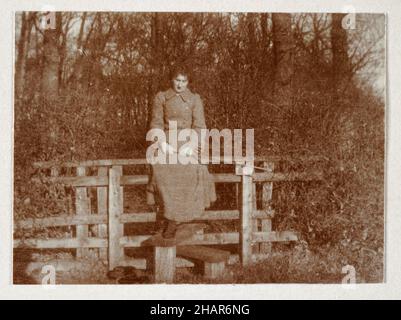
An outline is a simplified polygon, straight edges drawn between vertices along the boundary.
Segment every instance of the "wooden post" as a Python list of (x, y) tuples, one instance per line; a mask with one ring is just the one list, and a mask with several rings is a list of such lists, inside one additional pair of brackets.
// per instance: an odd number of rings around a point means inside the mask
[(109, 270), (113, 269), (120, 264), (124, 257), (124, 248), (120, 244), (120, 239), (123, 235), (123, 224), (120, 223), (120, 217), (123, 212), (123, 187), (120, 186), (120, 181), (122, 174), (122, 166), (113, 166), (109, 171), (109, 218), (109, 228), (108, 232), (109, 238)]
[[(97, 202), (98, 214), (103, 215), (107, 215), (107, 187), (98, 187), (97, 190)], [(107, 238), (107, 224), (100, 224), (98, 227), (98, 237), (103, 238)], [(107, 248), (99, 248), (99, 258), (104, 261), (107, 261), (108, 254), (107, 252)], [(99, 167), (98, 170), (98, 176), (106, 176), (108, 175), (108, 171), (107, 167)]]
[[(257, 209), (257, 196), (256, 183), (255, 181), (252, 185), (252, 210), (256, 211)], [(259, 230), (259, 219), (255, 218), (252, 218), (252, 232), (258, 232)], [(252, 248), (253, 253), (259, 253), (259, 244), (254, 244)]]
[[(241, 221), (240, 244), (240, 254), (242, 265), (247, 265), (251, 263), (252, 253), (252, 244), (251, 240), (252, 232), (252, 223), (251, 219), (252, 213), (252, 200), (253, 202), (252, 193), (252, 175), (245, 175), (242, 171), (241, 180)], [(237, 174), (239, 169), (237, 167)]]
[(216, 279), (220, 278), (224, 275), (225, 267), (225, 262), (216, 262), (212, 263), (206, 262), (204, 264), (204, 274), (205, 278), (210, 279)]
[(165, 247), (161, 247), (155, 246), (154, 249), (154, 260), (153, 264), (154, 268), (154, 283), (172, 283), (174, 280), (175, 274), (176, 246)]
[[(270, 208), (270, 203), (272, 199), (273, 186), (273, 182), (264, 182), (263, 184), (262, 199), (262, 210), (266, 210)], [(261, 224), (261, 231), (264, 232), (271, 232), (272, 230), (272, 225), (271, 218), (266, 218), (268, 219), (262, 219)], [(260, 246), (260, 253), (269, 253), (271, 252), (272, 244), (270, 243), (262, 243)], [(263, 165), (267, 170), (269, 172), (273, 172), (274, 170), (274, 163), (268, 162), (264, 162)]]
[[(76, 215), (85, 215), (90, 213), (90, 200), (87, 194), (87, 187), (77, 187), (76, 190)], [(77, 225), (76, 230), (76, 237), (79, 239), (85, 239), (88, 237), (89, 233), (88, 225)], [(89, 253), (88, 248), (78, 248), (76, 252), (76, 258), (83, 258), (88, 257)], [(77, 167), (77, 176), (86, 176), (86, 167)]]
[(59, 174), (59, 169), (56, 167), (52, 167), (51, 170), (51, 176), (53, 177), (57, 177)]

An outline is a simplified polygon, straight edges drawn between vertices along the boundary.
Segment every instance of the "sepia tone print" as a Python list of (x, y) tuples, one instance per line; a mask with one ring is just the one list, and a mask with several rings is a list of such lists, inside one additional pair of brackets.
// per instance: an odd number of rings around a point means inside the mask
[(227, 13), (16, 12), (15, 17), (14, 137), (14, 284), (140, 284), (163, 283), (383, 283), (384, 247), (385, 47), (385, 16), (381, 14), (349, 13)]

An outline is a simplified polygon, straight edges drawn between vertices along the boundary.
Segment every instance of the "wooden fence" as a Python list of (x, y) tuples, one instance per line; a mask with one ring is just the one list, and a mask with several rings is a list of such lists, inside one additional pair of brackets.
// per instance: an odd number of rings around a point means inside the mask
[[(40, 162), (33, 164), (37, 168), (51, 173), (44, 179), (49, 182), (58, 183), (72, 187), (75, 192), (75, 214), (65, 213), (53, 217), (26, 219), (15, 221), (14, 228), (23, 229), (45, 227), (76, 226), (75, 236), (70, 238), (30, 239), (14, 239), (14, 248), (75, 248), (77, 259), (95, 254), (108, 264), (110, 270), (117, 266), (133, 266), (137, 268), (146, 269), (147, 259), (128, 258), (124, 253), (125, 248), (144, 246), (151, 235), (124, 236), (124, 224), (131, 223), (156, 222), (156, 212), (146, 212), (124, 213), (123, 193), (125, 187), (148, 184), (149, 175), (123, 175), (123, 166), (146, 165), (146, 159), (122, 160), (102, 160), (57, 164), (49, 162)], [(278, 181), (317, 180), (322, 179), (322, 173), (318, 171), (285, 174), (274, 171), (274, 158), (257, 158), (255, 162), (266, 169), (261, 172), (255, 172), (250, 176), (227, 173), (214, 174), (215, 183), (236, 183), (239, 201), (237, 210), (207, 210), (202, 220), (229, 220), (240, 219), (240, 232), (209, 233), (197, 234), (182, 244), (195, 245), (211, 245), (238, 244), (238, 253), (230, 256), (229, 263), (240, 261), (245, 266), (253, 261), (267, 257), (270, 251), (272, 242), (283, 241), (297, 241), (296, 233), (289, 231), (273, 231), (271, 222), (275, 212), (270, 207), (273, 189), (273, 183)], [(262, 205), (257, 209), (256, 194), (256, 183), (262, 184), (261, 193)], [(182, 258), (177, 258), (176, 266), (192, 267), (193, 263)], [(65, 176), (61, 174), (63, 168), (75, 168), (76, 176)], [(91, 207), (90, 192), (96, 191), (97, 209)], [(97, 171), (97, 175), (88, 175), (89, 169), (92, 173)]]

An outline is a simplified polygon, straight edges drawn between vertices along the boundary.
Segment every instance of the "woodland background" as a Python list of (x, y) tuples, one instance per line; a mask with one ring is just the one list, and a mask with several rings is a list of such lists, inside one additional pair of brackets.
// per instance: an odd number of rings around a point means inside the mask
[[(14, 145), (14, 218), (50, 216), (66, 210), (65, 191), (36, 182), (30, 178), (38, 174), (31, 164), (39, 159), (57, 161), (120, 158), (144, 158), (146, 145), (145, 137), (153, 98), (157, 91), (168, 88), (168, 68), (177, 63), (188, 64), (193, 71), (190, 88), (201, 95), (205, 106), (206, 121), (209, 128), (255, 128), (255, 155), (277, 155), (289, 158), (319, 156), (324, 159), (325, 180), (318, 185), (279, 183), (274, 187), (273, 202), (276, 213), (274, 229), (293, 229), (300, 232), (302, 240), (294, 248), (276, 246), (273, 257), (266, 263), (252, 267), (261, 270), (244, 270), (235, 275), (235, 282), (328, 282), (341, 273), (342, 266), (349, 264), (356, 268), (358, 282), (379, 282), (383, 281), (384, 218), (385, 22), (384, 15), (356, 14), (355, 28), (343, 28), (344, 14), (230, 13), (151, 13), (59, 12), (55, 13), (54, 28), (43, 28), (41, 24), (46, 14), (38, 12), (21, 12), (16, 14), (15, 46)], [(293, 162), (281, 164), (281, 169), (307, 170), (320, 164)]]

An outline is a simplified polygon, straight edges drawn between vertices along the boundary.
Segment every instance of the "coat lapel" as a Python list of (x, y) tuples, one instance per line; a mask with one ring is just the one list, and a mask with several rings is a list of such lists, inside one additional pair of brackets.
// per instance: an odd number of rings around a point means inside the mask
[(182, 101), (188, 102), (191, 98), (193, 94), (192, 93), (189, 89), (186, 89), (186, 90), (182, 92), (177, 94), (174, 90), (170, 88), (170, 89), (167, 90), (165, 96), (166, 100), (168, 100), (177, 95), (181, 97), (184, 100)]

